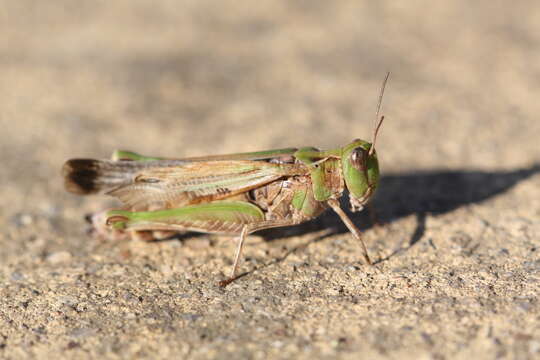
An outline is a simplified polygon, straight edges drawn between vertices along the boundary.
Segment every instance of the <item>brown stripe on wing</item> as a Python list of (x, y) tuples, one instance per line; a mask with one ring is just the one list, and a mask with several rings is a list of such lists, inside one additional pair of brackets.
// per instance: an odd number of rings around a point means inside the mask
[(62, 173), (64, 177), (65, 187), (68, 191), (78, 194), (87, 194), (96, 193), (109, 188), (123, 185), (130, 182), (133, 168), (133, 162), (114, 162), (89, 159), (71, 159), (65, 163), (62, 169)]
[(184, 164), (186, 161), (176, 160), (132, 161), (121, 160), (119, 161), (86, 159), (72, 159), (63, 164), (62, 173), (66, 190), (73, 193), (84, 195), (105, 191), (132, 183), (138, 172), (146, 169), (158, 167), (162, 168), (178, 166)]

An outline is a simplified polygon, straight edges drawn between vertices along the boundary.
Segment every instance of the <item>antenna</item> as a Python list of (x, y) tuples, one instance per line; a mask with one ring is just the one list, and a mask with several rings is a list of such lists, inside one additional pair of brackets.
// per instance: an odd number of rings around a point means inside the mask
[(384, 115), (379, 118), (379, 115), (382, 104), (382, 100), (387, 81), (390, 75), (390, 72), (387, 72), (387, 73), (382, 84), (378, 100), (377, 108), (376, 113), (376, 121), (378, 121), (373, 133), (372, 145), (369, 151), (368, 155), (372, 155), (375, 150), (375, 145), (377, 137), (378, 132), (382, 124), (384, 119)]

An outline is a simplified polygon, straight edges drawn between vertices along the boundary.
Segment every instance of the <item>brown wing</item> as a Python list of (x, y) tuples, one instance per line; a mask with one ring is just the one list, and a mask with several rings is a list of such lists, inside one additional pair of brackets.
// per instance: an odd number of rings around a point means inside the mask
[(208, 161), (204, 162), (195, 162), (173, 167), (159, 167), (142, 170), (135, 174), (131, 183), (114, 189), (107, 193), (120, 199), (128, 209), (134, 210), (178, 207), (208, 201), (229, 197), (268, 183), (285, 176), (298, 175), (304, 173), (304, 169), (296, 165), (286, 164), (275, 164), (257, 161)]
[(285, 176), (303, 175), (308, 171), (301, 164), (284, 164), (261, 161), (239, 160), (199, 161), (194, 162), (163, 160), (144, 162), (127, 161), (71, 160), (64, 167), (67, 189), (78, 193), (91, 193), (105, 190), (109, 194), (121, 200), (127, 209), (138, 211), (149, 209), (155, 210), (182, 206), (229, 197), (271, 182)]

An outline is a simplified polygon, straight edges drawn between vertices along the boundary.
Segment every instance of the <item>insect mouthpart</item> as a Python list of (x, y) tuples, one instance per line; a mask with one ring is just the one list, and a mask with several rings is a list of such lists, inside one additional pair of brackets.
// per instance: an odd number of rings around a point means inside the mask
[(354, 197), (350, 196), (349, 201), (350, 199), (350, 210), (353, 212), (355, 212), (363, 210), (364, 206), (364, 202), (363, 202), (358, 199)]
[(351, 194), (349, 195), (349, 199), (352, 213), (353, 212), (355, 212), (363, 210), (364, 206), (367, 204), (373, 193), (373, 189), (370, 185), (367, 189), (363, 196), (359, 198), (355, 197)]

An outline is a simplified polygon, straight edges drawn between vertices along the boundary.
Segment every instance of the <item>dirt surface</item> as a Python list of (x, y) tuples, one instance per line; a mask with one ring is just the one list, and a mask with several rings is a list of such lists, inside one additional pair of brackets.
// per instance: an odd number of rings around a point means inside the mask
[[(135, 358), (252, 359), (277, 358), (522, 359), (540, 357), (540, 239), (540, 12), (536, 2), (460, 1), (434, 3), (430, 1), (382, 2), (270, 1), (244, 2), (182, 1), (66, 1), (5, 1), (0, 10), (0, 162), (0, 199), (0, 358)], [(231, 237), (190, 234), (175, 240), (148, 243), (140, 241), (104, 241), (87, 236), (84, 215), (115, 203), (106, 197), (77, 197), (64, 191), (59, 169), (68, 157), (108, 157), (115, 148), (125, 148), (151, 155), (191, 156), (309, 145), (326, 148), (344, 145), (355, 138), (370, 139), (378, 92), (386, 70), (392, 72), (383, 103), (385, 119), (378, 145), (383, 177), (374, 203), (383, 226), (373, 227), (366, 213), (352, 216), (362, 229), (376, 266), (362, 265), (359, 247), (334, 213), (328, 213), (304, 226), (266, 231), (249, 237), (242, 269), (249, 273), (223, 290), (215, 284), (230, 270), (235, 244)]]

